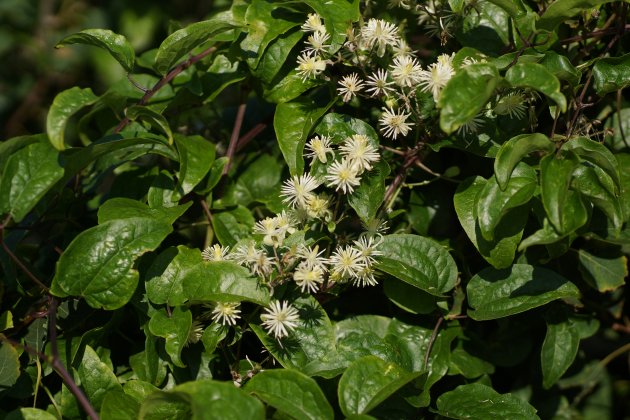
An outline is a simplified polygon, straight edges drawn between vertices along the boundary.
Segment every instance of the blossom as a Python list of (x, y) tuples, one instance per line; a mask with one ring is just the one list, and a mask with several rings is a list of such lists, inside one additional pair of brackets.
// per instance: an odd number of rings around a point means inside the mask
[(422, 71), (422, 67), (418, 63), (416, 59), (410, 56), (401, 56), (394, 57), (394, 61), (391, 67), (391, 74), (393, 79), (398, 86), (405, 87), (411, 87), (416, 84)]
[(331, 213), (329, 209), (330, 203), (329, 197), (325, 194), (321, 194), (319, 195), (315, 195), (307, 201), (307, 205), (305, 209), (308, 217), (315, 218), (325, 218), (330, 217)]
[(395, 83), (387, 81), (388, 76), (388, 72), (383, 69), (379, 69), (370, 76), (367, 77), (366, 83), (368, 87), (366, 90), (367, 93), (371, 93), (371, 96), (386, 95), (390, 92), (394, 92), (394, 89), (389, 86)]
[(300, 176), (293, 176), (292, 179), (285, 181), (281, 189), (281, 195), (285, 197), (283, 201), (290, 204), (293, 207), (299, 206), (303, 207), (307, 206), (308, 201), (314, 196), (313, 191), (320, 185), (314, 177), (307, 173)]
[(310, 266), (302, 262), (295, 270), (293, 276), (294, 280), (301, 290), (303, 292), (307, 291), (312, 292), (317, 292), (319, 286), (324, 280), (324, 270), (319, 266)]
[(381, 241), (375, 243), (374, 237), (365, 235), (354, 241), (355, 247), (359, 250), (368, 263), (374, 262), (373, 256), (377, 256), (382, 255), (382, 252), (378, 251), (378, 246)]
[(332, 267), (332, 273), (334, 277), (339, 279), (354, 278), (358, 277), (360, 271), (364, 269), (367, 264), (360, 250), (352, 246), (347, 245), (342, 247), (337, 248), (330, 258), (330, 263)]
[(340, 148), (341, 153), (351, 162), (349, 163), (357, 168), (359, 173), (363, 172), (365, 170), (372, 170), (372, 163), (379, 161), (380, 155), (375, 147), (370, 144), (367, 137), (359, 134), (356, 134), (346, 140)]
[(307, 32), (315, 32), (326, 33), (326, 29), (324, 24), (323, 24), (320, 16), (316, 13), (312, 13), (308, 15), (306, 22), (301, 26), (302, 31)]
[(200, 321), (196, 320), (194, 321), (193, 321), (190, 328), (188, 332), (187, 339), (185, 344), (187, 347), (187, 345), (196, 343), (200, 340), (204, 330), (203, 326)]
[(377, 47), (377, 56), (381, 57), (384, 55), (387, 45), (395, 46), (399, 38), (398, 33), (398, 28), (393, 24), (380, 19), (371, 18), (361, 29), (361, 37), (367, 48)]
[(302, 244), (297, 251), (297, 256), (303, 259), (302, 263), (306, 265), (306, 267), (312, 268), (313, 267), (318, 267), (325, 271), (327, 271), (326, 265), (329, 261), (321, 255), (325, 252), (323, 250), (319, 252), (319, 247), (320, 246), (316, 245), (312, 248)]
[(262, 250), (256, 248), (254, 241), (247, 241), (246, 243), (242, 243), (236, 247), (235, 251), (230, 256), (230, 258), (239, 264), (249, 268), (253, 275), (266, 276), (272, 272), (273, 268), (272, 264), (273, 260)]
[(229, 247), (223, 247), (218, 244), (212, 245), (214, 246), (209, 246), (203, 250), (201, 254), (204, 261), (221, 261), (225, 259), (229, 251)]
[(328, 168), (328, 174), (324, 176), (330, 187), (336, 186), (336, 191), (342, 190), (346, 194), (354, 192), (354, 187), (360, 185), (360, 179), (358, 175), (358, 168), (353, 165), (348, 159), (344, 159), (340, 162), (336, 161)]
[(277, 246), (281, 243), (284, 238), (284, 235), (280, 235), (277, 226), (277, 219), (268, 217), (264, 219), (259, 221), (258, 221), (254, 227), (254, 233), (256, 233), (264, 235), (263, 241), (265, 245), (272, 246)]
[(290, 331), (294, 329), (298, 326), (297, 321), (299, 321), (298, 311), (286, 301), (277, 301), (277, 300), (270, 303), (269, 308), (265, 308), (265, 313), (261, 315), (262, 324), (265, 329), (277, 339), (288, 336)]
[(326, 42), (330, 39), (330, 35), (325, 32), (316, 31), (308, 37), (307, 42), (308, 46), (305, 49), (306, 52), (311, 52), (315, 54), (320, 53), (325, 51), (329, 46)]
[(395, 46), (393, 48), (393, 52), (395, 57), (410, 56), (415, 52), (412, 50), (404, 39), (400, 38), (397, 42)]
[(527, 102), (523, 94), (519, 92), (511, 92), (499, 100), (494, 108), (494, 112), (498, 115), (508, 115), (512, 118), (516, 117), (521, 120), (525, 115), (526, 106), (525, 105)]
[(217, 302), (214, 307), (211, 313), (212, 315), (212, 320), (217, 323), (224, 325), (232, 325), (232, 326), (236, 324), (236, 320), (240, 318), (240, 314), (241, 312), (239, 308), (240, 302)]
[(411, 126), (406, 121), (410, 114), (405, 114), (404, 112), (396, 113), (391, 108), (388, 110), (384, 109), (379, 121), (381, 125), (381, 130), (385, 136), (395, 139), (400, 134), (405, 137), (410, 130)]
[(358, 271), (356, 276), (353, 281), (353, 285), (360, 287), (373, 286), (377, 284), (377, 281), (375, 277), (375, 271), (373, 267), (369, 264), (367, 264)]
[(360, 80), (357, 73), (353, 73), (344, 77), (338, 82), (342, 87), (337, 88), (338, 92), (343, 95), (342, 100), (345, 102), (349, 102), (364, 86), (363, 81)]
[(438, 59), (436, 63), (431, 64), (427, 70), (422, 70), (418, 77), (418, 81), (423, 91), (432, 93), (435, 101), (438, 100), (440, 92), (455, 73), (452, 63), (452, 56), (443, 53)]
[(303, 81), (306, 81), (307, 79), (314, 78), (326, 69), (326, 61), (323, 60), (318, 56), (312, 52), (303, 52), (298, 58), (297, 65), (298, 63), (297, 72), (301, 77)]
[(330, 146), (330, 138), (324, 135), (320, 136), (322, 137), (317, 136), (310, 140), (306, 147), (306, 149), (310, 151), (305, 155), (312, 158), (312, 163), (317, 159), (322, 163), (327, 163), (327, 156), (329, 153), (334, 156), (333, 150)]

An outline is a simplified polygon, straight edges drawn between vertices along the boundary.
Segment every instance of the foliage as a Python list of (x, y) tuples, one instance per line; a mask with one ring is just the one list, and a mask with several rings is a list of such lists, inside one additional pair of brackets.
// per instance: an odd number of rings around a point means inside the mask
[(0, 327), (0, 414), (9, 418), (342, 418), (613, 418), (628, 409), (628, 365), (619, 361), (629, 350), (630, 325), (625, 310), (630, 211), (629, 101), (624, 96), (630, 73), (627, 3), (600, 1), (363, 1), (357, 0), (303, 1), (238, 0), (216, 6), (203, 20), (173, 25), (150, 50), (109, 29), (83, 29), (56, 40), (57, 47), (94, 49), (118, 65), (118, 80), (62, 88), (51, 98), (43, 133), (9, 138), (0, 143), (0, 264), (2, 268)]

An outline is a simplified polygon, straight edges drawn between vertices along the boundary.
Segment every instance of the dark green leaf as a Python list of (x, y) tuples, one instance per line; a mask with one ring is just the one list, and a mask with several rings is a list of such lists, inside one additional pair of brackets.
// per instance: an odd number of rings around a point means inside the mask
[(383, 253), (378, 259), (377, 268), (393, 276), (433, 295), (440, 296), (452, 289), (456, 283), (458, 270), (455, 262), (446, 249), (432, 239), (407, 234), (385, 235), (378, 249)]
[(129, 218), (118, 220), (112, 220), (84, 231), (75, 238), (67, 248), (58, 261), (56, 273), (51, 286), (51, 293), (59, 297), (74, 296), (83, 296), (91, 307), (111, 310), (119, 308), (128, 302), (135, 290), (138, 282), (138, 273), (134, 266), (135, 259), (144, 253), (155, 249), (172, 230), (171, 225), (163, 221), (143, 218)]
[(231, 13), (228, 12), (224, 13), (220, 13), (208, 20), (194, 23), (182, 29), (175, 31), (162, 42), (155, 57), (155, 68), (159, 73), (164, 74), (174, 66), (180, 58), (192, 52), (193, 49), (203, 44), (217, 35), (227, 31), (235, 27)]
[(469, 65), (458, 71), (456, 75), (451, 78), (441, 93), (438, 103), (440, 110), (440, 128), (449, 134), (455, 131), (463, 125), (473, 119), (486, 104), (492, 95), (499, 80), (497, 69), (493, 65), (482, 63)]
[(46, 142), (36, 142), (18, 150), (8, 158), (2, 172), (2, 179), (0, 183), (0, 214), (10, 213), (15, 221), (19, 222), (33, 209), (44, 196), (64, 175), (64, 170), (59, 161), (59, 153)]
[(192, 205), (192, 201), (179, 206), (164, 208), (151, 208), (139, 201), (127, 198), (112, 198), (101, 205), (98, 210), (98, 223), (102, 224), (109, 221), (132, 218), (143, 218), (164, 221), (165, 223), (172, 224)]
[(252, 393), (279, 411), (297, 419), (334, 419), (334, 412), (316, 381), (297, 371), (288, 369), (271, 369), (257, 374), (246, 384), (245, 391)]
[(237, 179), (234, 188), (232, 197), (235, 203), (246, 206), (253, 202), (259, 202), (266, 203), (279, 197), (279, 189), (283, 167), (279, 160), (268, 154), (263, 154), (248, 165), (241, 175)]
[(212, 101), (229, 86), (243, 80), (247, 77), (247, 73), (242, 68), (239, 61), (233, 63), (224, 55), (217, 55), (211, 66), (208, 69), (208, 73), (201, 78), (203, 85), (203, 91), (210, 94), (205, 98), (204, 103), (207, 103)]
[(8, 388), (14, 385), (20, 375), (20, 368), (19, 355), (16, 349), (10, 344), (2, 340), (0, 343), (0, 389)]
[(627, 266), (627, 259), (624, 255), (614, 258), (597, 256), (581, 249), (578, 252), (580, 265), (580, 269), (584, 275), (586, 280), (601, 292), (605, 292), (617, 289), (625, 284), (625, 279), (628, 275)]
[(580, 294), (576, 286), (560, 275), (548, 269), (524, 264), (515, 264), (510, 268), (499, 270), (489, 267), (476, 274), (467, 285), (467, 291), (468, 303), (473, 310), (467, 312), (471, 318), (479, 321), (500, 318), (527, 311), (557, 299), (578, 298)]
[(540, 162), (540, 177), (542, 202), (549, 219), (556, 230), (561, 233), (567, 232), (564, 229), (566, 222), (562, 219), (570, 215), (563, 215), (563, 211), (569, 198), (569, 187), (573, 172), (579, 163), (578, 159), (572, 152), (558, 157), (554, 155), (546, 155)]
[(554, 385), (568, 369), (577, 355), (580, 340), (580, 336), (577, 330), (569, 319), (566, 312), (556, 311), (551, 311), (546, 315), (547, 327), (547, 332), (541, 350), (541, 365), (543, 377), (543, 386), (547, 389)]
[(332, 34), (331, 39), (331, 47), (330, 52), (333, 53), (342, 45), (346, 38), (350, 24), (356, 22), (361, 18), (360, 9), (360, 0), (331, 0), (325, 3), (315, 0), (305, 0), (304, 2), (314, 9), (323, 19), (328, 33)]
[(559, 79), (561, 80), (565, 80), (573, 86), (578, 85), (581, 75), (580, 71), (573, 65), (567, 57), (552, 51), (547, 51), (540, 63), (542, 65)]
[(175, 181), (169, 172), (163, 170), (154, 178), (147, 194), (147, 201), (150, 208), (157, 209), (161, 209), (173, 207), (177, 207), (177, 202), (180, 197), (176, 189)]
[(85, 107), (94, 103), (98, 98), (94, 94), (90, 88), (82, 89), (78, 87), (74, 87), (57, 94), (48, 112), (46, 124), (47, 132), (50, 142), (57, 150), (61, 150), (65, 149), (64, 134), (66, 125), (71, 116)]
[(545, 29), (551, 31), (555, 30), (558, 25), (581, 13), (585, 11), (606, 3), (611, 2), (611, 0), (557, 0), (550, 4), (538, 21), (536, 26), (541, 29)]
[(277, 75), (271, 83), (265, 86), (263, 93), (263, 97), (267, 102), (282, 104), (293, 100), (299, 97), (305, 92), (314, 87), (322, 84), (322, 81), (318, 79), (308, 79), (304, 80), (294, 67), (285, 72), (284, 69)]
[(104, 396), (100, 411), (101, 418), (108, 420), (126, 420), (134, 418), (137, 418), (140, 407), (140, 403), (132, 397), (122, 392), (109, 392)]
[(169, 124), (165, 117), (158, 112), (145, 106), (135, 105), (126, 109), (126, 117), (132, 121), (139, 120), (147, 121), (150, 125), (159, 129), (166, 135), (169, 144), (173, 144), (173, 134)]
[(571, 183), (571, 187), (580, 193), (585, 198), (593, 203), (597, 207), (611, 220), (614, 228), (620, 230), (624, 221), (623, 211), (619, 199), (615, 196), (614, 192), (616, 188), (611, 179), (605, 172), (598, 167), (593, 167), (581, 165), (574, 171)]
[(525, 420), (540, 419), (536, 414), (536, 409), (521, 399), (511, 394), (499, 394), (489, 386), (473, 383), (474, 384), (461, 385), (454, 390), (444, 393), (437, 400), (437, 410), (440, 415), (448, 418), (474, 420), (486, 420), (494, 418), (507, 418), (515, 420)]
[(583, 159), (599, 167), (607, 173), (613, 181), (616, 187), (615, 194), (618, 194), (621, 185), (620, 176), (620, 171), (618, 163), (615, 157), (607, 147), (602, 144), (585, 137), (578, 137), (570, 140), (562, 146), (562, 150), (567, 150), (571, 151)]
[(383, 284), (383, 290), (386, 296), (396, 305), (406, 311), (416, 314), (428, 314), (436, 310), (436, 297), (406, 283), (393, 278), (386, 278)]
[(195, 186), (203, 179), (210, 170), (214, 161), (215, 155), (215, 145), (200, 136), (184, 136), (178, 135), (174, 137), (177, 146), (180, 158), (180, 169), (178, 177), (182, 195), (185, 195), (192, 191)]
[(523, 15), (527, 12), (526, 8), (520, 0), (488, 0), (492, 3), (500, 7), (506, 11), (512, 18), (517, 18)]
[(81, 362), (78, 369), (82, 387), (93, 406), (100, 407), (104, 397), (108, 391), (118, 391), (122, 392), (122, 387), (117, 380), (116, 376), (108, 366), (102, 362), (97, 353), (88, 345), (86, 345)]
[(58, 419), (54, 415), (43, 410), (35, 408), (26, 407), (17, 409), (7, 414), (4, 418), (6, 420), (53, 420)]
[(304, 33), (298, 29), (294, 29), (284, 34), (275, 39), (269, 46), (263, 55), (253, 73), (264, 83), (270, 84), (283, 67), (292, 50), (299, 41), (303, 39)]
[(135, 59), (135, 54), (132, 46), (123, 35), (116, 34), (110, 30), (104, 29), (87, 29), (68, 36), (61, 40), (55, 47), (58, 48), (70, 44), (83, 44), (96, 46), (109, 52), (123, 67), (128, 73), (133, 70)]
[(154, 336), (165, 338), (165, 349), (168, 354), (175, 365), (179, 367), (186, 367), (181, 359), (181, 352), (187, 343), (190, 331), (192, 327), (192, 313), (186, 308), (179, 306), (172, 309), (169, 315), (164, 309), (154, 312), (149, 323), (149, 329)]
[(216, 349), (219, 343), (226, 337), (229, 328), (226, 328), (222, 325), (215, 323), (213, 323), (206, 328), (203, 333), (201, 339), (202, 342), (207, 355), (212, 355)]
[(543, 65), (535, 63), (522, 63), (520, 62), (513, 66), (506, 72), (505, 79), (514, 87), (527, 87), (538, 91), (544, 94), (554, 101), (563, 113), (566, 111), (566, 99), (560, 91), (560, 81), (548, 70)]
[(370, 355), (354, 361), (346, 370), (339, 381), (338, 394), (340, 408), (345, 416), (364, 414), (370, 411), (407, 383), (419, 376), (420, 372), (411, 373), (392, 363)]
[(224, 246), (235, 246), (239, 240), (249, 237), (255, 221), (249, 210), (245, 207), (239, 205), (235, 208), (231, 210), (214, 213), (212, 219), (212, 226), (219, 242)]
[(360, 185), (348, 198), (348, 202), (356, 212), (360, 219), (367, 224), (375, 218), (379, 208), (383, 202), (385, 191), (385, 180), (390, 172), (389, 166), (386, 162), (382, 161), (376, 163), (371, 171), (363, 174)]
[(547, 136), (538, 133), (518, 135), (503, 144), (496, 156), (494, 165), (495, 175), (498, 183), (502, 190), (506, 188), (512, 172), (518, 163), (528, 154), (535, 151), (542, 151), (550, 153), (555, 149), (554, 145)]
[(183, 279), (190, 275), (193, 275), (197, 265), (201, 263), (202, 259), (199, 250), (189, 248), (181, 245), (176, 248), (169, 248), (162, 252), (154, 261), (152, 265), (147, 271), (146, 290), (148, 299), (155, 304), (167, 304), (170, 306), (177, 306), (183, 304), (187, 299), (183, 289)]

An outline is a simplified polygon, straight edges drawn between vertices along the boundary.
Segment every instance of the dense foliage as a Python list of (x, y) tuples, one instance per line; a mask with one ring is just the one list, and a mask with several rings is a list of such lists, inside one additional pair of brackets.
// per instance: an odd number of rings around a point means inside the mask
[(622, 92), (630, 83), (628, 3), (593, 0), (476, 0), (302, 1), (238, 0), (215, 8), (206, 19), (185, 26), (173, 23), (160, 45), (148, 51), (109, 29), (85, 29), (58, 40), (57, 49), (92, 48), (117, 63), (120, 77), (67, 88), (55, 95), (46, 116), (45, 133), (14, 137), (0, 142), (0, 267), (0, 414), (9, 418), (315, 418), (614, 418), (628, 410), (630, 321), (625, 313), (627, 263), (630, 241), (630, 103)]

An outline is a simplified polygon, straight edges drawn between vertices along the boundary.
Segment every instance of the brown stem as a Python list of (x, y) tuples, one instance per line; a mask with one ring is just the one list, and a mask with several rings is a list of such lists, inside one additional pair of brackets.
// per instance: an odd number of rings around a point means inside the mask
[[(174, 68), (155, 84), (151, 89), (147, 90), (143, 96), (137, 104), (138, 105), (142, 106), (146, 105), (151, 98), (162, 88), (173, 80), (178, 75), (191, 66), (216, 50), (216, 46), (212, 46), (198, 54), (191, 57)], [(130, 123), (130, 119), (125, 116), (119, 123), (114, 130), (114, 133), (118, 133)]]
[[(591, 38), (595, 38), (613, 34), (619, 29), (616, 28), (608, 28), (594, 31), (583, 35), (570, 37), (560, 41), (560, 44), (568, 44), (585, 40)], [(626, 24), (624, 29), (629, 30), (630, 28), (630, 24)]]
[(420, 144), (414, 148), (408, 150), (405, 154), (403, 163), (398, 172), (386, 191), (384, 195), (382, 211), (387, 211), (391, 204), (390, 201), (394, 198), (395, 193), (402, 184), (406, 176), (406, 171), (419, 160), (419, 152), (422, 148), (424, 144)]
[(427, 347), (426, 353), (424, 357), (424, 363), (423, 365), (425, 369), (428, 369), (428, 364), (431, 351), (435, 341), (436, 340), (439, 329), (444, 320), (444, 317), (440, 316), (434, 328)]
[(227, 174), (230, 168), (236, 150), (245, 113), (247, 105), (246, 102), (246, 98), (244, 98), (240, 105), (239, 105), (230, 140), (226, 156), (229, 159), (223, 170), (223, 175)]
[(266, 123), (259, 123), (251, 129), (237, 140), (236, 153), (240, 151), (252, 140), (266, 128), (268, 124)]

